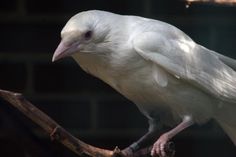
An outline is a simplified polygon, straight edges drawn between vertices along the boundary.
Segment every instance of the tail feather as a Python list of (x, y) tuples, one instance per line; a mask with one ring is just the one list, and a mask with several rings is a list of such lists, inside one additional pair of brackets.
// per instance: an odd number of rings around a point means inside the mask
[(218, 119), (218, 121), (220, 125), (230, 138), (236, 147), (236, 126), (235, 125), (233, 126), (222, 121), (219, 121)]
[(232, 104), (224, 103), (218, 110), (215, 118), (216, 120), (227, 134), (230, 138), (236, 147), (236, 115), (235, 117), (236, 109), (236, 104)]

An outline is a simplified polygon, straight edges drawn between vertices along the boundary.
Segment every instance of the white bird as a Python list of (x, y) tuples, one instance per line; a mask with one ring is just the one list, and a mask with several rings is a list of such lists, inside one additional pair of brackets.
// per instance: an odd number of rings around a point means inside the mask
[(142, 113), (149, 119), (150, 125), (148, 133), (144, 135), (141, 139), (124, 150), (125, 155), (129, 155), (133, 152), (144, 146), (148, 139), (152, 138), (156, 135), (156, 131), (163, 125), (173, 126), (173, 129), (161, 135), (158, 140), (154, 143), (151, 153), (152, 156), (158, 155), (162, 157), (166, 156), (164, 149), (167, 142), (178, 133), (184, 129), (195, 123), (201, 124), (206, 122), (211, 119), (216, 120), (236, 145), (236, 60), (227, 57), (210, 50), (196, 43), (187, 35), (177, 28), (167, 23), (156, 20), (135, 16), (125, 16), (103, 11), (93, 10), (79, 13), (72, 17), (66, 24), (61, 33), (62, 40), (55, 52), (52, 61), (68, 56), (72, 56), (82, 69), (107, 83), (116, 90), (135, 103)]

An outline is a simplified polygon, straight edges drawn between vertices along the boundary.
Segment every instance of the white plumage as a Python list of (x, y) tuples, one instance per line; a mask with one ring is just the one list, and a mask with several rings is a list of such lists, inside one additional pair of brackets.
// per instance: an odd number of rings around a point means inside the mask
[(164, 157), (166, 154), (160, 149), (166, 142), (176, 134), (193, 123), (193, 122), (202, 123), (210, 119), (215, 119), (222, 127), (236, 145), (236, 62), (235, 60), (219, 54), (195, 43), (191, 38), (177, 28), (169, 24), (160, 21), (134, 16), (124, 16), (102, 11), (93, 10), (80, 13), (70, 19), (62, 31), (62, 41), (53, 56), (53, 61), (66, 56), (72, 56), (85, 71), (101, 79), (136, 104), (140, 110), (150, 121), (151, 133), (160, 123), (172, 126), (179, 124), (176, 128), (167, 133), (167, 139), (161, 137), (155, 144), (152, 151), (152, 155), (158, 154)]

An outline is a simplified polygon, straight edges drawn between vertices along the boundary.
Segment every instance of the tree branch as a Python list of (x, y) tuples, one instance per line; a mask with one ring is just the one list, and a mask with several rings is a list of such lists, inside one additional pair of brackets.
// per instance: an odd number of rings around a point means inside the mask
[(236, 5), (236, 0), (185, 0), (188, 4), (188, 5), (192, 3), (204, 3), (202, 4), (207, 3), (211, 4), (226, 5), (230, 5), (231, 6)]
[[(95, 147), (84, 142), (76, 138), (68, 132), (58, 124), (52, 119), (40, 110), (27, 100), (24, 97), (21, 93), (15, 93), (10, 91), (0, 90), (0, 97), (1, 97), (15, 107), (29, 118), (34, 122), (38, 124), (41, 127), (48, 133), (49, 133), (52, 140), (56, 140), (58, 141), (74, 152), (79, 156), (84, 153), (90, 156), (97, 157), (111, 157), (124, 156), (118, 147), (116, 147), (113, 151)], [(147, 147), (133, 154), (133, 156), (143, 156), (149, 154), (152, 147)], [(167, 152), (170, 152), (171, 156), (174, 154), (173, 146), (167, 146)]]

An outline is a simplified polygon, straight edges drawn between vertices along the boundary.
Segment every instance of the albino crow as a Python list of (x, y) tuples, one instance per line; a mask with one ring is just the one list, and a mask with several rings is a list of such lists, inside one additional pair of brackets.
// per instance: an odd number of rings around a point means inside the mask
[(151, 153), (152, 157), (158, 155), (162, 157), (166, 157), (165, 145), (170, 139), (184, 129), (195, 123), (202, 124), (213, 118), (220, 125), (236, 145), (236, 61), (206, 48), (196, 43), (187, 35), (177, 28), (169, 24), (159, 21), (136, 16), (125, 16), (103, 11), (93, 10), (79, 13), (71, 18), (64, 27), (61, 33), (62, 40), (55, 52), (52, 60), (55, 61), (67, 56), (72, 56), (82, 69), (104, 81), (127, 98), (136, 104), (142, 113), (148, 118), (150, 125), (148, 133), (123, 151), (126, 155), (130, 155), (144, 145), (146, 141), (156, 135), (156, 131), (163, 125), (171, 126), (173, 129), (161, 135), (158, 140), (154, 143)]

